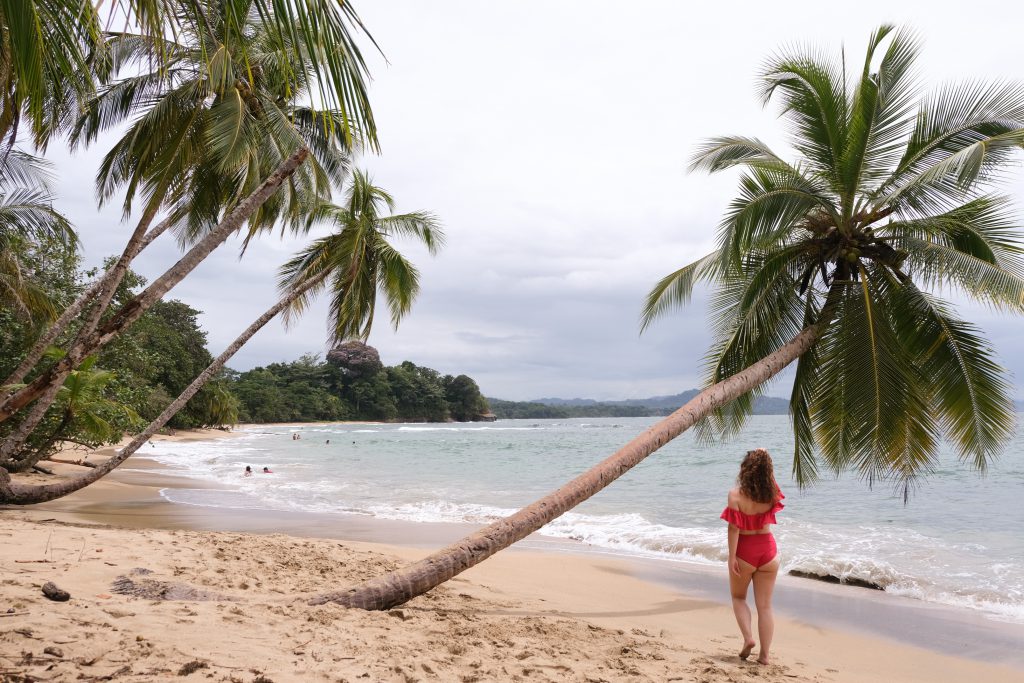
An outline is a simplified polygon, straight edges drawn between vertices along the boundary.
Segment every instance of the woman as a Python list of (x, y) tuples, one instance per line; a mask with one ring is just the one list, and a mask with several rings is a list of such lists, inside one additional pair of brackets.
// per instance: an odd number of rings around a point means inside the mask
[(771, 601), (780, 563), (775, 540), (768, 526), (776, 523), (775, 513), (783, 509), (781, 501), (784, 497), (775, 480), (771, 457), (765, 449), (759, 448), (747, 453), (741, 465), (736, 487), (729, 491), (727, 506), (720, 517), (728, 522), (729, 574), (734, 613), (744, 641), (739, 657), (746, 660), (755, 645), (751, 626), (752, 616), (746, 600), (748, 586), (753, 582), (755, 604), (758, 616), (758, 632), (760, 640), (759, 664), (768, 664), (774, 625)]

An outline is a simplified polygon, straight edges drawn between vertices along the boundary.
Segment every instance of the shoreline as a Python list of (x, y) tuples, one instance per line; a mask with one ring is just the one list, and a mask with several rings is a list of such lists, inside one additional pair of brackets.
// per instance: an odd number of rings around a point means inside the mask
[[(634, 629), (670, 634), (657, 639), (683, 648), (707, 673), (677, 680), (727, 681), (749, 666), (734, 656), (738, 636), (720, 575), (675, 563), (592, 551), (571, 543), (532, 537), (508, 553), (502, 553), (448, 583), (442, 593), (471, 586), (510, 603), (484, 612), (503, 618), (524, 618), (542, 613), (619, 631)], [(1018, 680), (1024, 660), (1019, 654), (1024, 629), (978, 617), (977, 623), (954, 610), (895, 596), (873, 595), (873, 591), (780, 576), (775, 657), (780, 666), (759, 670), (765, 680), (930, 680)], [(127, 536), (241, 534), (250, 543), (270, 543), (282, 539), (332, 545), (330, 538), (367, 552), (382, 553), (408, 561), (459, 538), (475, 528), (471, 525), (420, 523), (337, 515), (212, 508), (171, 503), (159, 496), (161, 488), (201, 488), (198, 481), (179, 477), (141, 451), (125, 465), (104, 480), (72, 496), (37, 507), (22, 509), (4, 508), (3, 527), (22, 525), (102, 524), (100, 529)], [(243, 433), (219, 433), (156, 438), (201, 441)], [(639, 680), (666, 680), (654, 671), (641, 668)], [(895, 644), (886, 638), (905, 640), (908, 633), (916, 634), (921, 643)], [(599, 586), (576, 587), (576, 575), (588, 577)], [(619, 593), (632, 594), (631, 607), (620, 603)], [(843, 606), (853, 614), (849, 619), (836, 616)], [(478, 609), (472, 600), (458, 609)], [(429, 594), (409, 604), (432, 600)], [(9, 566), (6, 559), (0, 565), (6, 575)], [(539, 601), (542, 611), (527, 605)], [(585, 680), (568, 677), (541, 680)]]
[[(170, 502), (158, 494), (163, 488), (203, 488), (200, 481), (175, 475), (168, 467), (143, 455), (110, 475), (112, 490), (33, 507), (34, 513), (84, 522), (138, 529), (217, 531), (339, 540), (378, 545), (384, 550), (432, 551), (457, 541), (480, 527), (470, 524), (392, 520), (354, 514), (298, 512), (283, 513), (264, 509), (219, 508)], [(906, 645), (983, 662), (995, 662), (1024, 671), (1024, 625), (992, 619), (980, 612), (922, 601), (869, 589), (781, 575), (777, 584), (775, 607), (781, 617), (875, 638), (891, 639)], [(622, 572), (649, 583), (728, 607), (728, 594), (720, 568), (681, 561), (641, 557), (534, 534), (510, 548), (509, 552), (568, 555), (595, 562), (609, 561), (623, 564)]]

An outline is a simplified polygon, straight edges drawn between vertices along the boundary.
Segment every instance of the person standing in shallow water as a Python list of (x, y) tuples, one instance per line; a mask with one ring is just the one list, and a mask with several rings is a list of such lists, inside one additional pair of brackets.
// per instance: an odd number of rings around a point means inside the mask
[(720, 517), (728, 522), (729, 571), (730, 587), (734, 612), (743, 640), (743, 646), (738, 657), (746, 660), (756, 643), (753, 637), (751, 612), (747, 602), (747, 588), (753, 584), (760, 649), (757, 661), (762, 664), (768, 664), (774, 629), (772, 598), (780, 564), (776, 543), (769, 526), (776, 523), (775, 513), (785, 508), (781, 501), (785, 498), (775, 480), (771, 457), (765, 449), (759, 448), (747, 453), (741, 465), (736, 487), (729, 491), (727, 506)]

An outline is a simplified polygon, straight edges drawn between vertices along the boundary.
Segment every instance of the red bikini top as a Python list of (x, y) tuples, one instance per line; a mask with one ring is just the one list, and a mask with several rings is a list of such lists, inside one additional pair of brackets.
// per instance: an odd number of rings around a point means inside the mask
[(771, 509), (763, 513), (751, 514), (745, 513), (737, 509), (726, 507), (721, 514), (720, 518), (736, 526), (740, 529), (746, 531), (753, 531), (763, 529), (767, 524), (777, 524), (775, 513), (784, 509), (784, 504), (780, 501), (786, 497), (778, 490), (778, 498)]

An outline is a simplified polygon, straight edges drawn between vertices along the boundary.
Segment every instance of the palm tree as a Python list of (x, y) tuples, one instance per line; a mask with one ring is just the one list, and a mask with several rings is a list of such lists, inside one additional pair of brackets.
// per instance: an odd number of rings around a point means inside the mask
[[(333, 336), (355, 334), (365, 338), (371, 330), (377, 292), (382, 293), (388, 303), (395, 328), (408, 311), (419, 289), (419, 272), (389, 243), (388, 238), (414, 237), (423, 243), (433, 256), (444, 243), (444, 233), (436, 219), (429, 213), (420, 211), (398, 215), (383, 215), (382, 208), (394, 209), (390, 194), (373, 185), (366, 173), (356, 172), (346, 193), (345, 207), (325, 206), (309, 220), (316, 222), (327, 220), (333, 225), (334, 232), (314, 242), (282, 267), (279, 282), (282, 294), (279, 300), (255, 321), (191, 383), (166, 409), (114, 457), (84, 475), (51, 484), (25, 485), (14, 483), (4, 469), (0, 467), (0, 504), (36, 504), (62, 497), (93, 483), (117, 467), (158, 431), (208, 382), (219, 374), (228, 360), (259, 330), (282, 311), (287, 310), (290, 318), (300, 314), (309, 306), (311, 297), (327, 288), (331, 293), (330, 327)], [(345, 301), (357, 297), (359, 302)]]
[(54, 399), (64, 378), (88, 355), (101, 349), (136, 320), (232, 234), (240, 229), (243, 223), (262, 203), (266, 201), (309, 155), (308, 149), (303, 147), (291, 154), (286, 161), (251, 194), (241, 202), (214, 229), (187, 252), (180, 260), (90, 333), (76, 339), (61, 359), (41, 372), (35, 379), (15, 390), (0, 402), (0, 422), (9, 418), (31, 402), (36, 401), (28, 413), (0, 446), (0, 460), (8, 458), (23, 445)]
[(818, 468), (815, 445), (831, 470), (853, 467), (869, 482), (891, 480), (906, 496), (915, 480), (933, 465), (940, 434), (953, 443), (963, 458), (982, 470), (1013, 432), (1013, 408), (1004, 376), (977, 328), (955, 317), (951, 306), (933, 294), (945, 285), (1006, 311), (1024, 311), (1020, 235), (1006, 199), (990, 192), (1012, 151), (1024, 144), (1024, 87), (1012, 84), (950, 86), (922, 99), (912, 72), (919, 45), (912, 35), (883, 25), (871, 38), (862, 70), (848, 80), (842, 61), (801, 50), (771, 59), (761, 76), (763, 100), (778, 98), (800, 161), (790, 164), (755, 138), (729, 137), (708, 141), (694, 159), (693, 168), (716, 171), (745, 166), (738, 195), (721, 223), (716, 251), (662, 279), (647, 298), (642, 325), (688, 300), (696, 280), (708, 280), (717, 288), (712, 302), (717, 338), (711, 354), (711, 387), (589, 471), (541, 500), (414, 564), (356, 588), (319, 596), (313, 603), (333, 602), (370, 609), (387, 609), (424, 592), (522, 538), (593, 495), (678, 434), (704, 419), (708, 429), (737, 431), (764, 381), (797, 360), (791, 408), (796, 440), (795, 476), (802, 485), (813, 481)]
[(0, 161), (0, 304), (10, 307), (25, 317), (36, 321), (51, 320), (55, 317), (54, 305), (47, 293), (25, 269), (21, 257), (33, 244), (58, 243), (69, 249), (77, 248), (78, 238), (65, 217), (53, 209), (47, 167), (42, 161), (18, 150), (10, 150)]
[[(179, 241), (188, 246), (210, 230), (220, 217), (245, 197), (284, 160), (290, 150), (306, 146), (312, 150), (311, 161), (299, 167), (285, 185), (248, 218), (250, 237), (285, 216), (295, 225), (314, 206), (330, 197), (331, 182), (341, 185), (348, 167), (348, 149), (340, 135), (332, 135), (329, 125), (316, 125), (317, 121), (340, 123), (346, 118), (340, 111), (321, 112), (294, 103), (306, 94), (304, 81), (293, 85), (288, 75), (312, 71), (308, 56), (294, 42), (274, 32), (254, 14), (255, 0), (241, 0), (231, 3), (197, 0), (194, 7), (183, 5), (176, 14), (177, 35), (174, 40), (142, 33), (108, 33), (97, 67), (107, 79), (128, 71), (129, 75), (106, 85), (86, 102), (69, 135), (71, 147), (94, 142), (103, 131), (132, 123), (105, 157), (97, 174), (97, 193), (101, 204), (122, 190), (126, 217), (139, 194), (145, 199), (144, 216), (120, 259), (76, 300), (40, 338), (5, 383), (14, 384), (24, 378), (59, 334), (89, 306), (92, 310), (79, 331), (79, 339), (93, 330), (131, 260), (169, 227), (180, 225)], [(250, 18), (242, 33), (233, 33), (232, 11)], [(162, 206), (169, 215), (152, 228), (148, 228)]]
[(92, 356), (84, 360), (77, 370), (70, 373), (57, 395), (55, 425), (51, 431), (43, 436), (41, 442), (33, 447), (33, 452), (21, 454), (28, 465), (24, 466), (19, 462), (3, 463), (5, 468), (14, 470), (27, 469), (51, 455), (55, 444), (68, 438), (68, 433), (79, 433), (83, 436), (75, 442), (84, 441), (85, 445), (101, 444), (119, 438), (120, 429), (110, 422), (110, 417), (119, 416), (127, 419), (130, 424), (139, 423), (139, 417), (128, 407), (104, 396), (105, 388), (116, 378), (113, 372), (94, 368), (96, 357)]
[[(71, 91), (61, 84), (74, 76), (79, 98), (90, 102), (82, 116), (60, 105), (44, 131), (72, 126), (71, 144), (89, 143), (103, 130), (149, 108), (106, 158), (97, 183), (102, 201), (121, 186), (127, 189), (126, 215), (138, 191), (147, 197), (147, 206), (120, 259), (81, 294), (41, 336), (3, 384), (19, 384), (39, 362), (48, 347), (89, 305), (93, 309), (80, 334), (92, 332), (132, 259), (170, 226), (185, 221), (190, 238), (216, 224), (219, 214), (250, 193), (293, 146), (309, 144), (319, 165), (285, 186), (293, 202), (269, 200), (250, 220), (251, 227), (266, 227), (289, 205), (294, 220), (302, 205), (310, 206), (330, 195), (327, 181), (338, 181), (345, 171), (345, 152), (360, 143), (376, 149), (376, 128), (365, 90), (366, 65), (350, 30), (366, 31), (350, 3), (333, 6), (330, 0), (306, 0), (300, 4), (281, 0), (122, 0), (114, 5), (136, 19), (139, 32), (99, 35), (92, 4), (61, 0), (39, 0), (37, 14), (40, 30), (64, 37), (60, 26), (49, 26), (72, 11), (83, 13), (82, 27), (90, 28), (79, 40), (45, 43), (64, 57), (55, 61), (66, 68), (49, 81), (49, 92)], [(94, 95), (92, 74), (105, 81), (127, 67), (144, 73), (123, 79)], [(300, 95), (314, 91), (329, 108), (319, 112), (293, 104)], [(162, 203), (174, 208), (164, 220), (150, 228)], [(41, 55), (45, 41), (28, 41)], [(207, 104), (213, 93), (218, 97), (213, 108)], [(242, 174), (224, 165), (242, 165)], [(249, 135), (231, 134), (242, 129)]]
[(309, 299), (326, 286), (330, 288), (329, 341), (333, 346), (351, 339), (367, 341), (371, 330), (378, 291), (385, 296), (394, 328), (408, 312), (419, 291), (419, 272), (387, 240), (395, 238), (412, 238), (422, 242), (433, 256), (443, 246), (444, 236), (436, 218), (428, 212), (420, 211), (396, 215), (384, 215), (394, 211), (395, 205), (391, 195), (375, 185), (367, 173), (356, 169), (353, 173), (342, 205), (324, 204), (310, 215), (309, 225), (326, 222), (335, 229), (327, 236), (316, 240), (282, 267), (279, 283), (282, 289), (294, 288), (303, 282), (330, 273), (323, 283), (297, 299), (288, 313), (301, 313)]
[[(189, 42), (179, 43), (143, 34), (118, 34), (111, 40), (109, 54), (114, 70), (126, 64), (159, 61), (159, 68), (140, 77), (125, 79), (100, 94), (77, 126), (72, 139), (87, 138), (141, 106), (152, 106), (107, 157), (100, 173), (100, 197), (123, 185), (128, 188), (127, 211), (136, 192), (143, 191), (148, 196), (143, 215), (117, 263), (72, 306), (72, 310), (93, 307), (62, 360), (1, 402), (0, 423), (32, 401), (37, 402), (0, 447), (0, 458), (19, 448), (53, 401), (61, 380), (82, 358), (100, 349), (248, 220), (251, 235), (285, 213), (294, 222), (330, 192), (330, 183), (343, 177), (349, 148), (338, 144), (359, 139), (375, 146), (372, 118), (364, 110), (319, 112), (290, 104), (308, 79), (294, 77), (320, 69), (319, 58), (343, 75), (348, 92), (340, 100), (347, 106), (364, 107), (362, 78), (365, 67), (355, 45), (332, 34), (340, 16), (361, 26), (350, 7), (332, 9), (336, 18), (311, 27), (268, 25), (258, 0), (191, 0), (176, 11), (174, 25)], [(191, 252), (100, 330), (100, 320), (132, 259), (169, 222), (187, 222), (189, 238), (200, 237)], [(66, 313), (43, 335), (7, 382), (19, 382), (75, 314)], [(150, 232), (149, 228), (161, 206), (172, 204), (171, 216)], [(311, 151), (318, 162), (309, 173), (295, 174)], [(286, 201), (272, 199), (287, 178)], [(326, 32), (311, 51), (310, 38), (318, 31)], [(239, 26), (237, 17), (249, 17), (249, 26)], [(333, 45), (335, 54), (325, 55), (322, 50)], [(356, 130), (357, 118), (368, 130)]]

